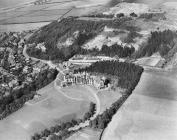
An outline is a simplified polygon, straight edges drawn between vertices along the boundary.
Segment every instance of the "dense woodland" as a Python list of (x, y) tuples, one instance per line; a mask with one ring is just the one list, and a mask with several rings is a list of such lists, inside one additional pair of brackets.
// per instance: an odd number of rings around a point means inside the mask
[[(36, 44), (41, 43), (45, 43), (46, 50), (47, 48), (46, 52), (42, 52), (42, 51), (33, 47), (27, 50), (28, 54), (35, 57), (44, 59), (49, 60), (56, 60), (58, 59), (62, 61), (67, 60), (73, 56), (73, 55), (77, 54), (79, 50), (81, 45), (85, 43), (89, 40), (93, 38), (97, 35), (102, 31), (103, 31), (105, 26), (113, 28), (120, 28), (130, 30), (136, 30), (136, 28), (134, 28), (128, 27), (124, 25), (125, 21), (127, 21), (131, 20), (131, 18), (123, 17), (125, 18), (111, 20), (99, 21), (94, 21), (90, 20), (88, 21), (84, 20), (80, 20), (75, 17), (69, 17), (71, 18), (66, 18), (62, 20), (59, 22), (56, 21), (48, 25), (43, 27), (38, 31), (33, 34), (28, 41), (29, 44), (35, 43)], [(77, 39), (75, 40), (74, 44), (68, 47), (63, 48), (57, 45), (60, 38), (66, 37), (67, 38), (72, 36), (76, 31), (79, 31), (79, 35)]]
[(138, 37), (142, 37), (142, 35), (141, 35), (135, 31), (130, 31), (128, 34), (128, 35), (124, 41), (124, 43), (135, 43), (134, 39)]
[(163, 57), (168, 54), (168, 53), (174, 46), (175, 45), (174, 40), (177, 36), (177, 34), (174, 32), (170, 30), (166, 30), (164, 31), (159, 31), (151, 32), (151, 35), (148, 40), (146, 45), (141, 47), (140, 48), (136, 54), (136, 56), (137, 58), (146, 56), (150, 56), (154, 54), (153, 53), (159, 52), (162, 57)]
[(140, 79), (141, 75), (143, 71), (143, 68), (139, 66), (133, 65), (135, 64), (124, 63), (113, 61), (108, 61), (104, 62), (99, 62), (85, 69), (80, 70), (78, 71), (83, 71), (94, 72), (110, 74), (120, 77), (119, 78), (118, 86), (122, 87), (127, 89), (125, 94), (114, 103), (112, 105), (109, 109), (106, 109), (103, 113), (99, 115), (92, 121), (90, 121), (90, 127), (95, 128), (102, 129), (106, 128), (108, 124), (112, 119), (113, 116), (121, 106), (131, 94), (134, 89), (138, 83)]
[[(68, 131), (68, 129), (75, 126), (80, 124), (81, 122), (85, 122), (85, 121), (90, 119), (94, 114), (96, 110), (96, 106), (95, 104), (91, 102), (90, 104), (89, 111), (85, 113), (84, 117), (82, 119), (72, 120), (69, 122), (62, 123), (59, 125), (54, 126), (39, 133), (33, 134), (35, 135), (31, 137), (31, 140), (39, 140), (43, 138), (45, 138), (49, 136), (50, 136), (49, 140), (62, 140), (66, 138), (71, 135), (74, 131)], [(58, 136), (53, 133), (60, 133), (60, 135)]]
[(93, 72), (111, 75), (119, 77), (118, 78), (118, 86), (122, 88), (127, 89), (134, 87), (137, 83), (142, 72), (143, 72), (143, 68), (134, 64), (130, 63), (114, 61), (100, 61), (102, 62), (97, 62), (88, 67), (81, 69), (75, 70), (75, 73), (80, 72), (86, 71), (87, 72)]
[(135, 52), (135, 48), (133, 47), (126, 47), (128, 46), (123, 47), (120, 45), (115, 44), (109, 47), (105, 45), (102, 47), (101, 51), (98, 52), (98, 54), (102, 54), (108, 56), (112, 56), (110, 57), (114, 56), (117, 56), (121, 58), (128, 57), (129, 57)]
[(126, 47), (128, 46), (122, 47), (121, 45), (115, 44), (111, 46), (103, 45), (101, 50), (99, 50), (95, 48), (90, 50), (81, 48), (81, 46), (77, 53), (79, 54), (86, 55), (88, 54), (93, 55), (101, 55), (108, 56), (112, 57), (117, 56), (120, 58), (130, 57), (135, 51), (135, 49), (132, 45), (132, 47)]
[(34, 95), (36, 94), (36, 90), (37, 90), (45, 86), (51, 82), (55, 79), (58, 73), (57, 70), (52, 69), (50, 70), (46, 70), (42, 71), (34, 81), (28, 85), (26, 84), (22, 84), (24, 85), (20, 88), (12, 90), (12, 91), (9, 95), (4, 97), (1, 99), (0, 100), (0, 120), (4, 118), (14, 112), (21, 108), (25, 103), (27, 101), (33, 99)]
[(139, 18), (142, 18), (148, 20), (157, 20), (155, 21), (160, 20), (165, 20), (166, 18), (164, 13), (144, 13), (140, 15)]
[[(101, 13), (96, 14), (85, 15), (82, 17), (86, 17), (97, 18), (114, 18), (114, 14), (110, 14), (108, 15)], [(122, 15), (122, 17), (123, 17), (123, 16)]]

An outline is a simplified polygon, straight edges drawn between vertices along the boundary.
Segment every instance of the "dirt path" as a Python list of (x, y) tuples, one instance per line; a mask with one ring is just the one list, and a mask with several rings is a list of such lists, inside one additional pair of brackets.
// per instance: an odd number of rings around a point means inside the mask
[(83, 101), (85, 99), (79, 98), (74, 98), (67, 95), (62, 91), (61, 92), (61, 88), (57, 85), (57, 82), (56, 84), (57, 78), (54, 82), (54, 88), (64, 96), (69, 99), (72, 100), (79, 101)]
[[(100, 100), (97, 94), (98, 93), (94, 91), (91, 87), (87, 86), (86, 87), (95, 98), (97, 103), (96, 110), (96, 112), (94, 116), (100, 115), (99, 114), (101, 109), (101, 105)], [(95, 116), (95, 118), (96, 118), (96, 117)]]

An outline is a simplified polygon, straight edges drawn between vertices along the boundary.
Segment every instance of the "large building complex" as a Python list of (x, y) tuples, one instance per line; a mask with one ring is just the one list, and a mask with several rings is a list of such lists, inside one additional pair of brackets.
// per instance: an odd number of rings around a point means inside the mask
[(100, 78), (102, 77), (95, 76), (85, 72), (81, 73), (73, 74), (67, 74), (64, 76), (64, 80), (61, 83), (61, 87), (69, 86), (79, 84), (87, 85), (91, 85), (99, 89), (101, 89), (109, 86), (107, 85), (109, 84), (105, 84), (105, 82), (106, 78), (104, 77)]

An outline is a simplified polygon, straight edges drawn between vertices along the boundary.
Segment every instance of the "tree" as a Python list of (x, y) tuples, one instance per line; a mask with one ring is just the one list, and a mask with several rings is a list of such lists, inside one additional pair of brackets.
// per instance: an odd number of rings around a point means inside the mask
[(62, 140), (62, 137), (60, 136), (58, 136), (54, 134), (50, 136), (49, 139), (50, 140)]
[(31, 140), (39, 140), (41, 137), (39, 134), (35, 133), (34, 136), (31, 137)]
[(124, 13), (120, 13), (115, 16), (118, 18), (120, 18), (125, 16)]
[(91, 116), (91, 114), (92, 113), (89, 112), (85, 113), (84, 117), (84, 121), (88, 120)]
[(133, 12), (134, 13), (130, 13), (130, 16), (134, 17), (138, 17), (138, 15)]

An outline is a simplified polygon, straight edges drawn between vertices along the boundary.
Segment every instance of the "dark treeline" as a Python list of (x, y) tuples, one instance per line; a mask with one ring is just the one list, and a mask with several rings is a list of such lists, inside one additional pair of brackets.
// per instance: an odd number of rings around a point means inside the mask
[[(110, 20), (98, 21), (94, 21), (90, 20), (88, 21), (84, 20), (80, 20), (75, 17), (69, 17), (71, 18), (66, 18), (62, 20), (59, 22), (56, 21), (48, 25), (43, 27), (38, 31), (33, 34), (27, 42), (27, 43), (31, 44), (34, 43), (36, 44), (45, 42), (44, 43), (46, 48), (46, 52), (42, 52), (41, 50), (35, 48), (34, 46), (27, 50), (27, 51), (30, 56), (35, 56), (33, 57), (49, 60), (56, 60), (58, 59), (62, 61), (68, 60), (70, 58), (78, 52), (80, 46), (96, 36), (97, 35), (102, 31), (103, 31), (105, 26), (113, 28), (119, 28), (121, 25), (121, 28), (126, 28), (127, 30), (131, 30), (134, 28), (130, 28), (122, 24), (126, 21), (131, 20), (131, 18), (127, 18), (127, 17), (119, 19)], [(59, 39), (65, 37), (67, 38), (72, 36), (76, 31), (79, 31), (79, 35), (77, 39), (75, 40), (74, 44), (69, 47), (59, 47), (58, 44)]]
[[(67, 128), (67, 124), (63, 124), (60, 126), (55, 127), (57, 128), (51, 128), (51, 130), (47, 130), (47, 129), (40, 134), (37, 134), (37, 133), (30, 139), (32, 140), (64, 140), (66, 139), (74, 133), (77, 131), (69, 131), (63, 127), (65, 127), (66, 126)], [(57, 132), (60, 132), (60, 135), (53, 134), (55, 133), (55, 130), (57, 130)], [(49, 136), (49, 138), (47, 139), (46, 138)], [(40, 136), (44, 135), (43, 136), (43, 137)], [(63, 129), (65, 130), (62, 130)]]
[(86, 17), (99, 18), (114, 18), (114, 14), (112, 14), (106, 15), (102, 13), (100, 13), (96, 14), (85, 15), (82, 17)]
[[(123, 82), (118, 84), (121, 85), (122, 83), (126, 84), (127, 82), (127, 85), (122, 87), (127, 87), (127, 89), (124, 95), (120, 98), (114, 103), (112, 105), (109, 109), (106, 109), (103, 113), (99, 115), (92, 121), (90, 121), (90, 127), (95, 128), (101, 129), (105, 129), (110, 121), (111, 121), (113, 116), (118, 110), (121, 106), (126, 100), (135, 88), (139, 81), (142, 73), (143, 72), (143, 68), (136, 66), (132, 64), (122, 63), (111, 62), (112, 65), (107, 64), (103, 62), (102, 64), (105, 65), (101, 68), (103, 69), (112, 69), (112, 71), (116, 71), (114, 73), (110, 72), (110, 73), (116, 75), (114, 76), (120, 75), (117, 77), (124, 77), (122, 81)], [(120, 70), (114, 70), (117, 68), (122, 70), (122, 72), (118, 71)], [(111, 70), (107, 70), (103, 73), (106, 73)], [(99, 72), (104, 72), (101, 69), (100, 68)], [(129, 73), (127, 76), (127, 72), (125, 71), (129, 71)], [(129, 82), (127, 81), (130, 80)], [(128, 84), (128, 88), (127, 86)], [(106, 65), (106, 68), (105, 67)]]
[(135, 48), (133, 46), (131, 47), (126, 47), (128, 46), (122, 47), (121, 45), (115, 44), (111, 46), (103, 45), (101, 50), (99, 50), (95, 48), (91, 50), (81, 48), (81, 46), (79, 50), (78, 49), (78, 54), (87, 55), (87, 54), (96, 55), (101, 55), (108, 56), (112, 57), (117, 56), (121, 58), (129, 57), (135, 52)]
[(157, 20), (162, 19), (160, 20), (165, 20), (166, 18), (164, 13), (144, 13), (140, 15), (139, 18), (143, 18), (147, 20)]
[(140, 48), (136, 54), (136, 56), (137, 58), (146, 56), (150, 56), (154, 54), (153, 53), (159, 52), (162, 57), (163, 57), (168, 54), (169, 51), (173, 48), (174, 44), (174, 38), (176, 38), (176, 33), (170, 30), (167, 30), (163, 31), (159, 31), (151, 32), (151, 35), (148, 40), (147, 45), (140, 47)]
[(127, 89), (132, 88), (132, 86), (136, 85), (137, 81), (138, 81), (140, 76), (143, 71), (143, 68), (134, 64), (130, 63), (115, 61), (100, 61), (102, 62), (97, 62), (88, 67), (81, 69), (75, 70), (75, 72), (84, 72), (82, 71), (90, 72), (106, 74), (116, 76), (118, 77), (118, 86), (122, 88)]
[(83, 45), (85, 42), (93, 38), (96, 34), (94, 33), (80, 33), (77, 39), (76, 40), (76, 44), (79, 46)]
[(57, 70), (51, 69), (53, 70), (46, 70), (42, 71), (34, 81), (28, 85), (27, 84), (23, 84), (23, 87), (16, 89), (12, 90), (12, 91), (9, 95), (4, 97), (1, 99), (0, 100), (0, 120), (4, 118), (14, 112), (21, 108), (25, 103), (27, 101), (33, 99), (34, 95), (36, 94), (36, 90), (37, 90), (45, 86), (49, 83), (53, 81), (56, 78), (57, 72), (58, 74)]
[(75, 32), (78, 31), (81, 33), (95, 33), (97, 34), (103, 31), (104, 27), (106, 26), (114, 28), (118, 28), (126, 21), (128, 21), (132, 19), (127, 17), (119, 19), (112, 20), (94, 21), (90, 20), (86, 21), (87, 20), (80, 20), (76, 18), (78, 17), (68, 17), (70, 18), (65, 18), (63, 19), (59, 22), (55, 21), (50, 24), (43, 27), (32, 35), (27, 42), (31, 44), (32, 43), (41, 43), (45, 42), (45, 44), (47, 48), (50, 47), (52, 48), (57, 46), (58, 40), (61, 37), (67, 34), (67, 35), (71, 35)]
[[(59, 125), (54, 126), (39, 133), (35, 133), (34, 136), (31, 137), (31, 140), (39, 140), (43, 138), (45, 138), (49, 136), (50, 136), (50, 140), (62, 140), (66, 138), (71, 135), (74, 131), (68, 131), (68, 129), (80, 124), (80, 123), (85, 122), (85, 121), (90, 119), (94, 114), (96, 110), (96, 106), (95, 104), (91, 102), (90, 105), (89, 111), (84, 115), (83, 119), (72, 120), (69, 122), (62, 123)], [(54, 134), (54, 133), (58, 133), (60, 134), (59, 136)]]
[[(93, 55), (101, 55), (108, 56), (112, 57), (117, 56), (121, 58), (129, 57), (132, 56), (133, 53), (134, 55), (135, 49), (132, 45), (132, 47), (126, 47), (128, 46), (122, 47), (121, 45), (115, 44), (111, 46), (103, 45), (101, 50), (96, 49), (96, 48), (90, 50), (82, 48), (83, 47), (76, 46), (72, 46), (65, 48), (64, 48), (60, 50), (58, 48), (58, 52), (56, 49), (57, 54), (50, 57), (48, 57), (47, 53), (46, 55), (41, 53), (40, 54), (40, 50), (36, 50), (32, 48), (30, 49), (28, 49), (27, 53), (31, 56), (38, 58), (54, 60), (57, 58), (62, 61), (65, 61), (77, 54), (88, 55), (88, 54)], [(86, 38), (90, 36), (84, 35), (83, 35), (82, 38)], [(79, 44), (83, 44), (83, 41), (81, 40), (80, 39)]]
[[(74, 18), (68, 18), (61, 20), (63, 21), (57, 22), (57, 21), (50, 24), (41, 28), (41, 30), (33, 34), (33, 35), (28, 41), (28, 43), (36, 43), (34, 44), (43, 43), (44, 41), (46, 49), (47, 49), (45, 54), (39, 50), (37, 50), (33, 48), (30, 49), (32, 50), (28, 50), (29, 55), (35, 56), (35, 57), (49, 60), (54, 60), (58, 59), (62, 60), (66, 60), (74, 55), (79, 45), (84, 43), (89, 39), (94, 37), (95, 33), (99, 33), (103, 28), (105, 23), (99, 23), (92, 21), (80, 21), (73, 17)], [(60, 38), (66, 36), (66, 39), (68, 36), (72, 36), (74, 32), (79, 31), (79, 32), (81, 35), (77, 38), (81, 40), (76, 40), (76, 43), (73, 45), (69, 47), (63, 48), (58, 47), (58, 42)]]
[(124, 41), (126, 43), (135, 43), (134, 39), (137, 37), (142, 37), (142, 35), (141, 35), (135, 31), (130, 31), (128, 34), (128, 35)]

